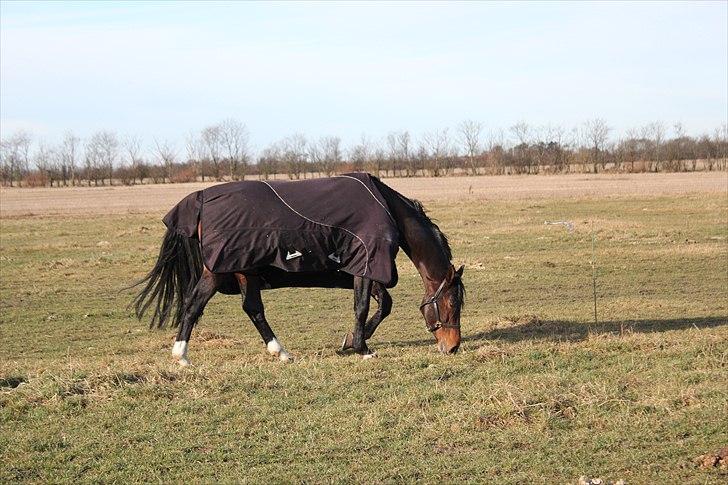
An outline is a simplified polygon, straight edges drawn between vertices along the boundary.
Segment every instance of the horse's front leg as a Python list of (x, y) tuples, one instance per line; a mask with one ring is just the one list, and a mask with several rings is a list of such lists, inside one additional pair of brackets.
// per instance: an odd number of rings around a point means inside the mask
[[(367, 322), (364, 329), (364, 341), (370, 339), (381, 322), (391, 313), (392, 303), (392, 298), (384, 286), (378, 282), (372, 282), (372, 286), (371, 295), (378, 304), (378, 308), (372, 316)], [(343, 341), (341, 350), (344, 351), (353, 348), (353, 332), (348, 332)]]
[(240, 287), (243, 303), (242, 302), (244, 312), (248, 315), (258, 331), (266, 346), (267, 350), (270, 354), (278, 357), (281, 362), (292, 362), (293, 358), (279, 342), (266, 320), (265, 316), (260, 287), (260, 278), (255, 275), (245, 275), (241, 273), (234, 273)]
[[(369, 311), (372, 286), (372, 280), (361, 277), (354, 277), (354, 301), (355, 323), (354, 329), (352, 335), (350, 348), (366, 357), (375, 356), (369, 350), (366, 344), (365, 332), (365, 328)], [(344, 346), (347, 346), (345, 341)]]
[(185, 303), (185, 309), (180, 323), (176, 341), (173, 347), (172, 353), (180, 365), (186, 366), (190, 364), (187, 353), (189, 341), (193, 327), (202, 315), (205, 306), (210, 299), (215, 294), (217, 287), (216, 276), (205, 268), (200, 278)]

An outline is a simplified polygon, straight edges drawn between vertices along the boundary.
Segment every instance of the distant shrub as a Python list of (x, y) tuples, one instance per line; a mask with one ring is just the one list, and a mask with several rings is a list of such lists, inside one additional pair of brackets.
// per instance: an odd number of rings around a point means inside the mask
[(196, 181), (196, 170), (192, 167), (184, 167), (176, 171), (171, 177), (171, 183), (185, 183), (192, 182)]
[(133, 168), (129, 167), (121, 167), (115, 171), (116, 178), (124, 185), (134, 185), (135, 181), (135, 173)]
[(49, 184), (49, 179), (47, 174), (39, 171), (35, 171), (27, 174), (23, 179), (23, 185), (27, 187), (43, 187)]

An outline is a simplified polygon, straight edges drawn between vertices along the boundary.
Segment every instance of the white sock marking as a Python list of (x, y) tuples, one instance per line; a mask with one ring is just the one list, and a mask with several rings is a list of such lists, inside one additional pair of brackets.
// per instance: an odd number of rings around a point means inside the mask
[(279, 354), (283, 348), (277, 340), (275, 337), (274, 339), (273, 339), (267, 343), (267, 351), (268, 351), (270, 355), (279, 355)]
[(180, 365), (186, 366), (190, 364), (187, 356), (188, 348), (188, 342), (184, 341), (176, 341), (173, 347), (172, 351), (172, 355), (177, 358)]
[(284, 362), (288, 362), (292, 360), (291, 356), (282, 346), (275, 338), (267, 343), (267, 350), (269, 354), (274, 356), (278, 356), (280, 361)]

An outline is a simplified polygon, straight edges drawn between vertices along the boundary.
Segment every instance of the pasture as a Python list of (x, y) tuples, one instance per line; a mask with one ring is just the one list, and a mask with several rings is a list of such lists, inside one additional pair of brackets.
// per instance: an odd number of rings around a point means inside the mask
[[(466, 297), (461, 352), (451, 357), (438, 354), (417, 310), (422, 294), (420, 278), (403, 253), (399, 255), (400, 284), (392, 290), (394, 310), (369, 342), (379, 359), (336, 355), (342, 336), (354, 325), (351, 291), (292, 289), (263, 293), (269, 322), (296, 362), (286, 365), (269, 356), (241, 307), (240, 297), (215, 296), (190, 340), (191, 368), (178, 367), (171, 358), (174, 330), (149, 330), (126, 308), (133, 291), (123, 289), (152, 268), (163, 231), (161, 216), (194, 186), (87, 189), (3, 189), (0, 198), (0, 481), (379, 482), (413, 481), (436, 482), (576, 483), (581, 475), (631, 483), (708, 483), (726, 480), (726, 469), (698, 467), (693, 459), (728, 444), (728, 178), (722, 173), (421, 179), (385, 181), (406, 195), (420, 198), (449, 238), (457, 264), (465, 264)], [(593, 322), (591, 233), (596, 237), (598, 323)], [(573, 221), (574, 232), (544, 221)]]

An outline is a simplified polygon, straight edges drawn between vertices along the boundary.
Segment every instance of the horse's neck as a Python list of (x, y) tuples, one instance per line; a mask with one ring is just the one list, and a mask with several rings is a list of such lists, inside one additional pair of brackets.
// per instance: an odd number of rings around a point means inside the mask
[(418, 229), (421, 233), (413, 243), (408, 241), (411, 252), (409, 256), (411, 260), (417, 269), (421, 277), (426, 290), (432, 291), (439, 286), (446, 277), (450, 264), (438, 238), (437, 238), (431, 228), (426, 227)]
[(413, 263), (421, 277), (426, 291), (434, 291), (445, 278), (450, 267), (450, 262), (440, 240), (430, 226), (422, 220), (416, 209), (411, 207), (398, 197), (391, 199), (387, 196), (387, 201), (397, 222), (398, 228), (404, 243), (402, 246), (408, 256)]

